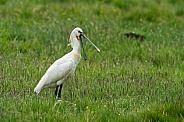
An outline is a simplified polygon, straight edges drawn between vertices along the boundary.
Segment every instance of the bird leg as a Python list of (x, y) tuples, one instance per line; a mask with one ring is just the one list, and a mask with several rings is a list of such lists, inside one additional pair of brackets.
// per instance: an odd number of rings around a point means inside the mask
[(57, 96), (58, 91), (58, 87), (60, 86), (56, 86), (55, 92), (55, 96)]
[(63, 84), (61, 84), (60, 87), (58, 94), (58, 98), (61, 98), (61, 92)]

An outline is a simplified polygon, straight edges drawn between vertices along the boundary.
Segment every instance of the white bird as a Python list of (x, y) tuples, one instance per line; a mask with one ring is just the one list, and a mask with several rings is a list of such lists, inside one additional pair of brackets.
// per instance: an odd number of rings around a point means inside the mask
[[(56, 87), (55, 94), (57, 96), (60, 98), (61, 98), (61, 93), (63, 82), (67, 80), (74, 72), (78, 63), (79, 63), (81, 56), (80, 45), (82, 46), (84, 54), (84, 59), (86, 60), (87, 58), (84, 49), (82, 40), (82, 36), (86, 38), (97, 50), (98, 51), (100, 52), (99, 48), (94, 45), (83, 33), (82, 29), (77, 27), (71, 33), (70, 38), (71, 46), (73, 49), (72, 51), (65, 55), (61, 58), (55, 61), (48, 69), (39, 82), (35, 88), (34, 91), (35, 92), (38, 94), (42, 89), (50, 87)], [(58, 91), (58, 87), (60, 87), (59, 92)]]

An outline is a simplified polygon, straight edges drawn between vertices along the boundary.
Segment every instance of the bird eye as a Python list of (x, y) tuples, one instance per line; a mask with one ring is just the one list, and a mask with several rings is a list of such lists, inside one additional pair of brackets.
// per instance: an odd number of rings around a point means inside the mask
[(78, 31), (78, 33), (83, 33), (80, 31)]

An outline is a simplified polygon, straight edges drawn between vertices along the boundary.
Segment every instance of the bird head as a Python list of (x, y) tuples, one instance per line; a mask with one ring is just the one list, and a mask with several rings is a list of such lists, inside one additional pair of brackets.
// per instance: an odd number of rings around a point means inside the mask
[(70, 36), (70, 38), (72, 49), (74, 44), (73, 39), (77, 40), (76, 39), (79, 41), (81, 42), (79, 43), (81, 43), (84, 54), (84, 59), (87, 60), (87, 58), (84, 48), (82, 37), (86, 38), (96, 49), (99, 53), (100, 51), (100, 49), (96, 46), (86, 37), (81, 28), (77, 27), (72, 31), (72, 32)]
[(77, 27), (71, 32), (70, 39), (69, 41), (71, 42), (71, 46), (73, 49), (74, 44), (74, 40), (72, 39), (76, 39), (75, 40), (77, 39), (79, 42), (80, 40), (81, 35), (80, 37), (81, 33), (83, 33), (82, 29), (78, 27)]
[(78, 41), (81, 41), (81, 39), (80, 39), (83, 34), (83, 32), (81, 28), (78, 27), (73, 30), (73, 31), (75, 34)]

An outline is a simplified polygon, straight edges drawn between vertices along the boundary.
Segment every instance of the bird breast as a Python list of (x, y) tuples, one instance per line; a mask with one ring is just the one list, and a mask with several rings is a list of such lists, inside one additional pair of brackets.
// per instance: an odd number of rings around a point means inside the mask
[(76, 68), (76, 67), (80, 60), (81, 56), (81, 55), (76, 53), (72, 53), (71, 56), (73, 60), (74, 66), (73, 64), (72, 73), (73, 74)]

